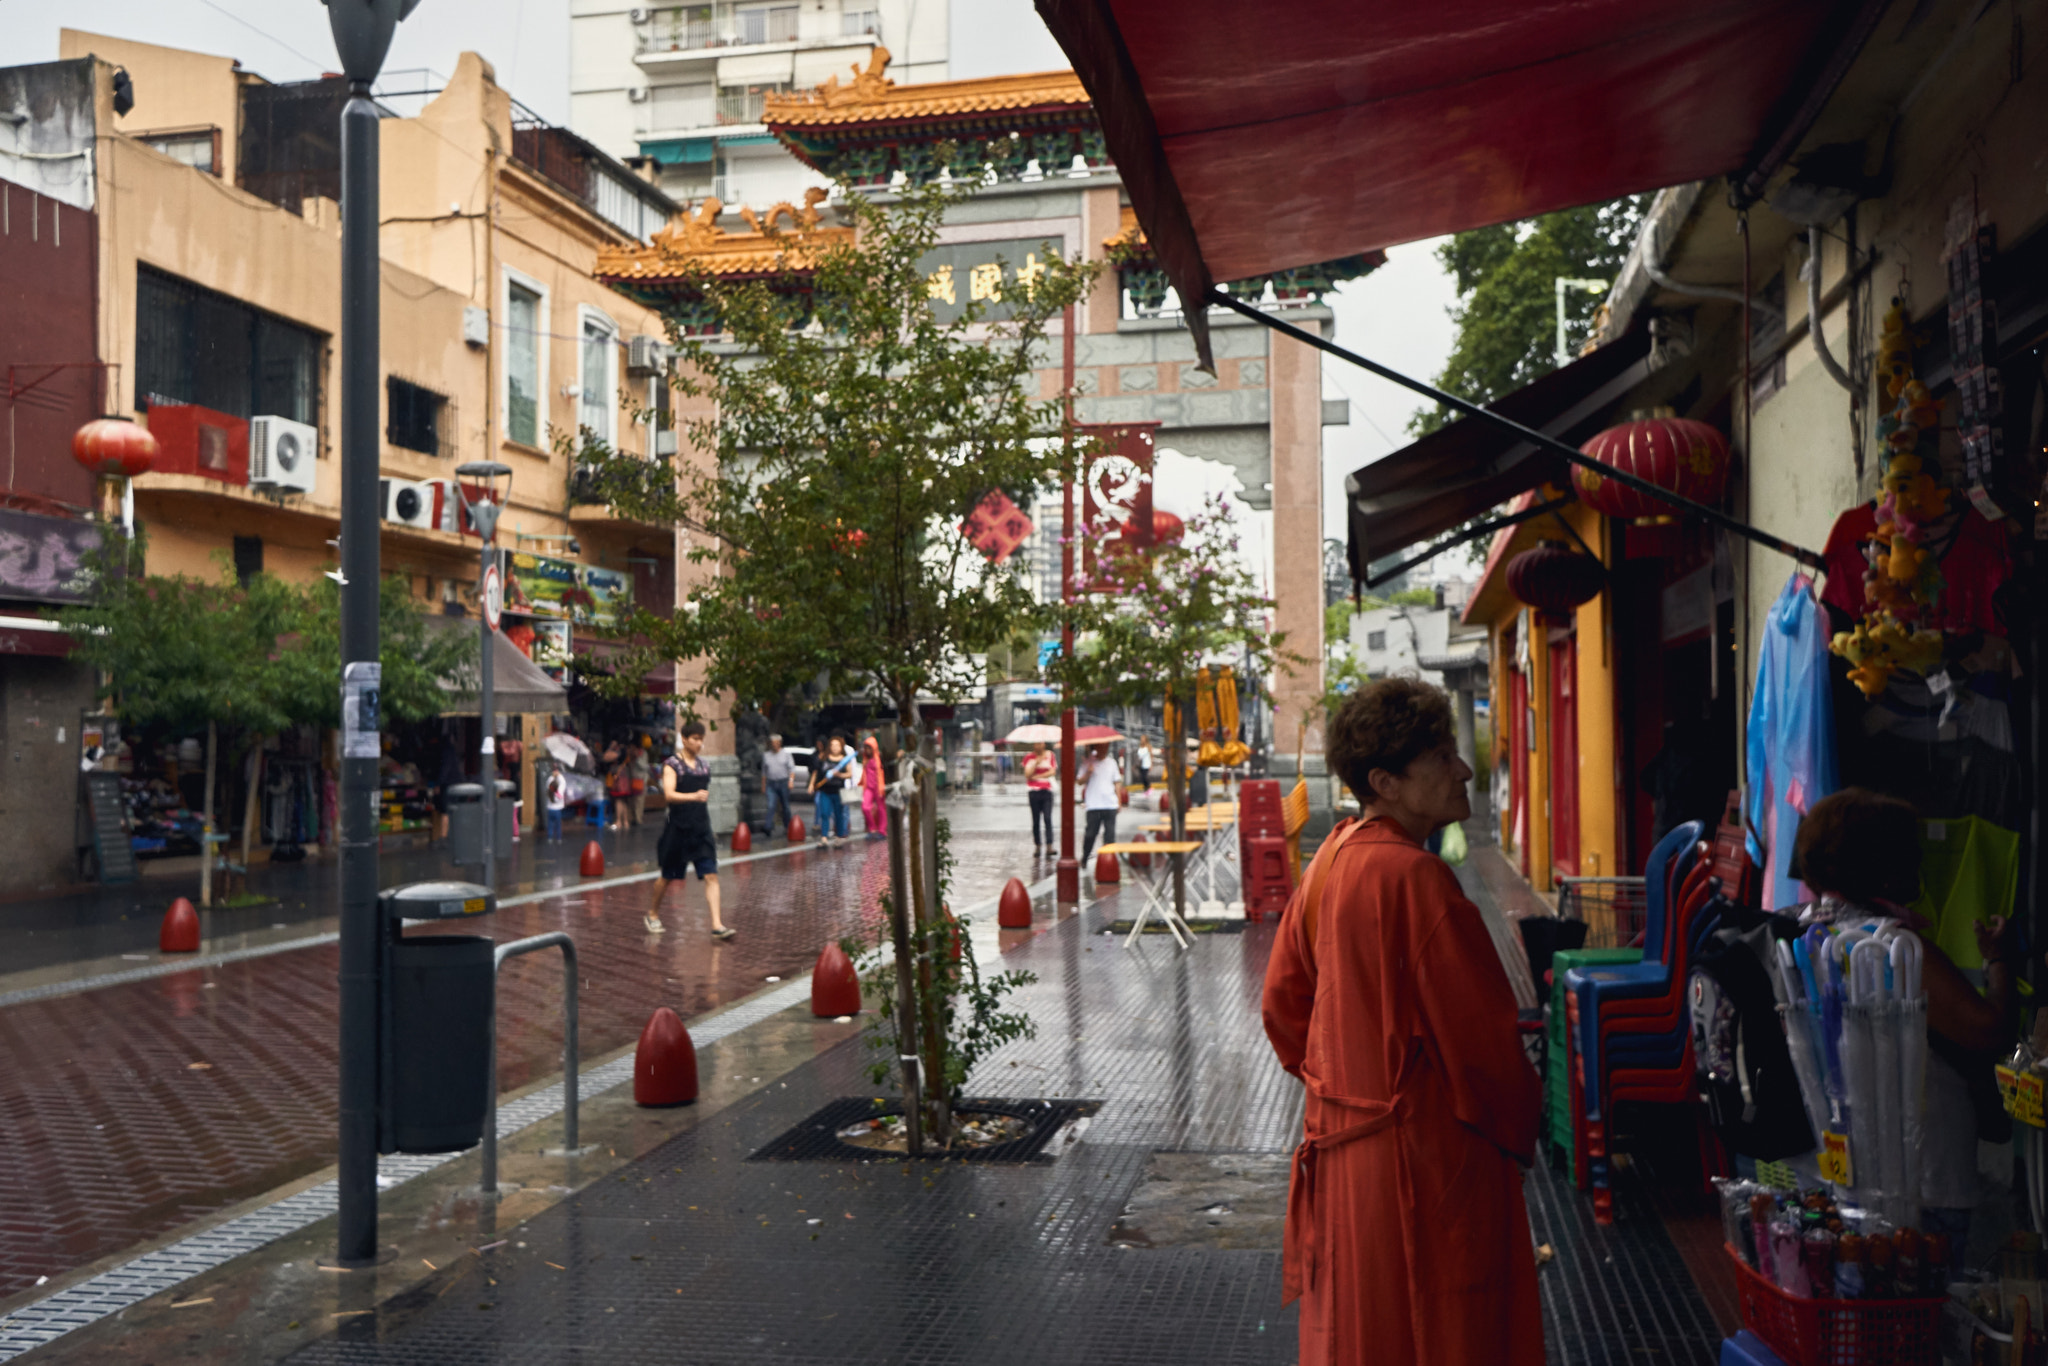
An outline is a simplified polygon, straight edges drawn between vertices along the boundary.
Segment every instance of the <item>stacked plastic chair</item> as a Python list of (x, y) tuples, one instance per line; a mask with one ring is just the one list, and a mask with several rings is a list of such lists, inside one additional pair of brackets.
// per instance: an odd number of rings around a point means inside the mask
[(1577, 1164), (1582, 1182), (1592, 1189), (1597, 1222), (1612, 1222), (1612, 1199), (1607, 1141), (1613, 1106), (1621, 1100), (1683, 1102), (1695, 1099), (1685, 984), (1695, 946), (1719, 914), (1698, 821), (1674, 828), (1652, 851), (1645, 870), (1648, 911), (1642, 962), (1572, 969), (1564, 979)]

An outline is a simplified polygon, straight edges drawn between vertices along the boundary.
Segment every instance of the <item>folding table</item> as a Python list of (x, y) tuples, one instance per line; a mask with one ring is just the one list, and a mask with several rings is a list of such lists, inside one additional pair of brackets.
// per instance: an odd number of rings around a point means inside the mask
[[(1191, 932), (1164, 895), (1163, 889), (1171, 884), (1171, 878), (1163, 876), (1156, 879), (1148, 878), (1142, 883), (1146, 899), (1125, 941), (1125, 947), (1129, 946), (1141, 932), (1148, 917), (1157, 912), (1182, 949), (1192, 946)], [(1101, 846), (1101, 851), (1117, 857), (1142, 854), (1186, 855), (1201, 848), (1201, 841), (1169, 841), (1159, 842), (1120, 842)]]

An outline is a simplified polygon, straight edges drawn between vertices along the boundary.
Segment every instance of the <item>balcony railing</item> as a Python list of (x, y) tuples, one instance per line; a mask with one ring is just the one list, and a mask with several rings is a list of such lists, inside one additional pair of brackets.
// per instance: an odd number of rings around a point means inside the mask
[(798, 7), (789, 6), (772, 9), (737, 12), (722, 10), (714, 17), (705, 17), (698, 9), (654, 9), (647, 25), (636, 33), (637, 52), (643, 54), (669, 51), (687, 51), (799, 41)]
[(762, 123), (767, 91), (762, 89), (742, 91), (721, 91), (716, 100), (716, 120), (721, 125), (741, 125)]

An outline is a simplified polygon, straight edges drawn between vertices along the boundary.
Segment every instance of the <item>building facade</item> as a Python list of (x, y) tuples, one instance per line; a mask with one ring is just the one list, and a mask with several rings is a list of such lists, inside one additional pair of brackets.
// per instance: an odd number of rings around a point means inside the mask
[(576, 129), (618, 159), (635, 161), (667, 194), (689, 203), (711, 196), (730, 206), (800, 202), (806, 189), (826, 180), (791, 160), (763, 120), (767, 99), (868, 69), (878, 47), (894, 53), (895, 76), (906, 84), (947, 78), (949, 7), (904, 0), (780, 0), (740, 3), (630, 6), (609, 0), (575, 0), (571, 7), (571, 122)]

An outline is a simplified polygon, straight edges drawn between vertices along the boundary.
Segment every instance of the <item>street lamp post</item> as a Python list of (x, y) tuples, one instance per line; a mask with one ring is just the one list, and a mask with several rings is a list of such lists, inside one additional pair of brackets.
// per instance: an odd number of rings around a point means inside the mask
[(496, 890), (495, 814), (497, 795), (494, 695), (494, 636), (498, 628), (503, 593), (495, 557), (495, 533), (498, 517), (508, 499), (513, 470), (505, 464), (490, 460), (466, 462), (456, 468), (457, 489), (469, 521), (476, 529), (481, 543), (479, 591), (480, 647), (479, 703), (481, 716), (482, 842), (482, 885)]
[(380, 326), (378, 109), (369, 96), (398, 24), (419, 0), (326, 0), (333, 36), (351, 92), (341, 117), (343, 259), (341, 313), (341, 645), (343, 738), (339, 821), (341, 914), (339, 988), (338, 1264), (347, 1268), (373, 1265), (377, 1259), (377, 1201), (379, 1010), (382, 968), (377, 831), (379, 720), (379, 442)]

